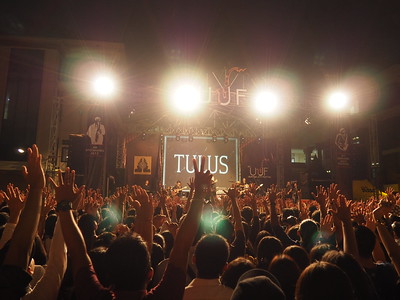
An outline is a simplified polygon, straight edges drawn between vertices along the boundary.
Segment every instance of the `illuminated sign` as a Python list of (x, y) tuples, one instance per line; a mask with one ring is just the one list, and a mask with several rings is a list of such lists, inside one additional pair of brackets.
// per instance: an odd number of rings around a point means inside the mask
[(211, 137), (193, 137), (193, 141), (189, 141), (188, 137), (181, 136), (178, 142), (175, 136), (164, 136), (164, 144), (163, 185), (169, 187), (174, 186), (177, 181), (181, 181), (184, 187), (191, 177), (194, 177), (194, 169), (192, 160), (195, 159), (199, 162), (204, 155), (205, 163), (204, 169), (209, 170), (213, 174), (219, 188), (229, 188), (234, 182), (238, 181), (239, 176), (238, 171), (238, 139), (234, 138), (230, 138), (226, 140), (223, 138), (217, 138), (215, 142)]

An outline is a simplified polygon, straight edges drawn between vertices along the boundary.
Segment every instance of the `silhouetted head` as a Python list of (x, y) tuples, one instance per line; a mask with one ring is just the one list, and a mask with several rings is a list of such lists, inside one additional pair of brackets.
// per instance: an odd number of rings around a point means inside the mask
[(195, 247), (194, 258), (195, 264), (198, 272), (197, 276), (198, 278), (209, 279), (219, 278), (219, 277), (227, 263), (229, 256), (229, 246), (225, 238), (219, 235), (215, 234), (210, 234), (202, 237), (196, 245)]
[(296, 283), (301, 272), (299, 267), (293, 259), (290, 256), (282, 254), (284, 255), (278, 255), (273, 258), (269, 266), (269, 271), (277, 278), (280, 283), (281, 287), (288, 299), (294, 299), (294, 295)]
[(296, 287), (295, 296), (296, 300), (318, 300), (322, 299), (327, 300), (353, 300), (355, 299), (352, 286), (349, 278), (340, 268), (330, 263), (324, 262), (318, 262), (310, 265), (302, 272), (297, 282)]
[(374, 233), (368, 228), (365, 226), (360, 225), (355, 228), (355, 234), (358, 248), (359, 252), (359, 255), (364, 258), (368, 258), (372, 257), (372, 252), (375, 246), (376, 241), (376, 237)]
[(323, 243), (325, 244), (320, 244), (313, 247), (311, 250), (309, 255), (310, 259), (311, 262), (315, 262), (320, 261), (325, 253), (332, 250), (337, 250), (337, 248), (331, 244)]
[(220, 279), (220, 280), (222, 284), (229, 287), (233, 289), (236, 287), (238, 280), (242, 274), (243, 274), (247, 271), (252, 269), (256, 267), (255, 264), (248, 259), (243, 257), (238, 257), (229, 263), (226, 268)]
[(257, 250), (257, 257), (259, 262), (258, 267), (264, 268), (268, 268), (269, 264), (275, 255), (281, 254), (283, 251), (283, 246), (280, 240), (275, 237), (271, 236), (267, 236), (262, 238), (258, 245)]
[(310, 263), (309, 255), (303, 247), (295, 245), (293, 245), (284, 249), (283, 254), (285, 254), (293, 258), (299, 267), (301, 271), (305, 269)]
[(150, 256), (145, 243), (139, 235), (126, 235), (116, 239), (109, 247), (106, 254), (110, 280), (110, 284), (113, 285), (115, 290), (127, 290), (132, 291), (145, 289), (147, 284), (151, 278), (152, 273), (150, 265)]
[(224, 217), (217, 221), (216, 225), (215, 226), (215, 233), (222, 236), (227, 240), (231, 242), (233, 240), (234, 232), (234, 228), (232, 223), (228, 218)]
[(342, 251), (330, 251), (325, 253), (322, 260), (333, 264), (337, 266), (345, 272), (348, 276), (351, 281), (353, 287), (356, 295), (357, 299), (370, 300), (374, 299), (378, 299), (377, 294), (372, 282), (367, 274), (363, 268), (351, 254), (345, 253)]

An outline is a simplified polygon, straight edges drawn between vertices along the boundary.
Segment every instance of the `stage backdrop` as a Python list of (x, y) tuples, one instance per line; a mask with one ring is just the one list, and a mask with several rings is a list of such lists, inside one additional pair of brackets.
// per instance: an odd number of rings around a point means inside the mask
[(186, 186), (190, 178), (194, 176), (194, 171), (192, 159), (201, 156), (206, 156), (205, 169), (209, 169), (217, 181), (216, 185), (217, 189), (228, 188), (239, 179), (238, 141), (236, 138), (217, 138), (207, 137), (192, 137), (190, 142), (188, 136), (176, 138), (176, 136), (164, 136), (163, 167), (163, 184), (168, 187), (174, 186), (178, 180), (182, 182), (182, 186)]
[(276, 184), (277, 180), (276, 173), (276, 141), (273, 139), (248, 138), (242, 140), (240, 145), (241, 153), (241, 177), (246, 179), (248, 183), (254, 182), (258, 184), (264, 184), (264, 188), (272, 184)]

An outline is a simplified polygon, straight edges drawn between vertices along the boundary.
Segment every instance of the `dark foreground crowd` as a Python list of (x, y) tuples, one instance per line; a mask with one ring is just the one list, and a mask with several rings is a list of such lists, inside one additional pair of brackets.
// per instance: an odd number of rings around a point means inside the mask
[(329, 188), (317, 187), (313, 200), (301, 200), (301, 192), (271, 186), (263, 193), (254, 183), (241, 191), (235, 187), (226, 191), (223, 197), (209, 197), (212, 177), (209, 171), (203, 170), (204, 163), (193, 161), (196, 174), (189, 184), (191, 190), (188, 198), (169, 194), (162, 190), (151, 195), (139, 186), (118, 188), (114, 195), (105, 199), (98, 192), (75, 185), (75, 172), (68, 169), (46, 183), (38, 148), (34, 145), (28, 152), (28, 160), (23, 172), (29, 189), (22, 190), (10, 183), (1, 193), (0, 220), (0, 299), (199, 299), (298, 299), (359, 299), (400, 299), (400, 209), (400, 198), (389, 189), (380, 199), (352, 201), (346, 199), (334, 183)]

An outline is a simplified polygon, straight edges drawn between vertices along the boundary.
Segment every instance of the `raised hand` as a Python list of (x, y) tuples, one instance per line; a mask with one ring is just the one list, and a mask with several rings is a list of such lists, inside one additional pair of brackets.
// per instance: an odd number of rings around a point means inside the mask
[(373, 210), (373, 215), (375, 222), (379, 222), (382, 218), (382, 217), (386, 216), (390, 213), (391, 209), (391, 208), (387, 206), (382, 205), (377, 208)]
[(38, 146), (34, 145), (27, 150), (28, 154), (27, 165), (22, 168), (23, 175), (26, 181), (30, 187), (30, 189), (42, 189), (45, 187), (46, 181), (44, 173), (41, 162), (42, 160), (42, 156), (39, 152)]
[[(79, 194), (77, 199), (72, 204), (72, 209), (75, 210), (80, 210), (84, 209), (86, 199), (88, 199), (91, 197), (86, 197), (86, 188), (84, 187), (82, 187), (81, 191)], [(79, 189), (78, 188), (75, 184), (75, 190)]]
[(177, 223), (173, 222), (168, 222), (167, 225), (168, 232), (169, 230), (174, 236), (175, 237), (179, 227)]
[(308, 218), (308, 212), (309, 210), (307, 204), (300, 200), (299, 201), (298, 206), (300, 213), (300, 219), (303, 220), (304, 220)]
[[(24, 209), (22, 210), (12, 238), (10, 246), (3, 263), (5, 265), (14, 265), (26, 270), (27, 268), (32, 248), (33, 241), (37, 231), (40, 217), (40, 213), (42, 205), (42, 192), (46, 182), (41, 162), (42, 157), (37, 146), (33, 144), (32, 148), (28, 148), (28, 157), (26, 166), (23, 166), (22, 172), (24, 177), (30, 188), (28, 196), (26, 200)], [(18, 192), (16, 192), (15, 196), (18, 197)], [(16, 206), (21, 204), (16, 202)]]
[(195, 188), (194, 179), (192, 176), (189, 180), (189, 183), (186, 184), (189, 186), (191, 192), (193, 192)]
[(89, 215), (96, 216), (97, 214), (98, 209), (100, 206), (100, 205), (96, 200), (96, 198), (92, 198), (88, 199), (87, 203), (86, 203), (84, 208), (85, 212), (89, 214)]
[(1, 192), (2, 196), (5, 200), (9, 208), (10, 212), (10, 218), (9, 223), (13, 223), (14, 224), (18, 223), (19, 217), (23, 208), (25, 204), (24, 200), (26, 200), (21, 195), (20, 191), (18, 187), (14, 187), (10, 182), (7, 186), (7, 188), (6, 192), (2, 191)]
[(210, 192), (212, 175), (209, 170), (205, 171), (204, 172), (205, 158), (203, 155), (201, 158), (201, 165), (199, 170), (198, 165), (196, 159), (193, 159), (193, 163), (195, 172), (194, 187), (195, 185), (195, 197), (193, 198), (202, 198), (208, 194)]
[(335, 231), (335, 230), (333, 226), (333, 216), (328, 214), (321, 220), (321, 229), (320, 229), (322, 237), (325, 238), (329, 238)]
[(342, 195), (339, 195), (336, 199), (336, 210), (333, 211), (336, 215), (343, 223), (346, 222), (350, 222), (351, 220), (351, 211), (350, 207), (351, 205), (351, 201), (347, 201), (346, 197)]
[(237, 198), (239, 197), (240, 193), (238, 189), (236, 188), (230, 188), (226, 191), (225, 189), (224, 192), (231, 200), (236, 201)]
[(365, 217), (366, 222), (365, 226), (369, 228), (372, 232), (375, 232), (375, 228), (376, 229), (374, 217), (372, 212), (368, 212)]
[(269, 205), (267, 199), (268, 198), (263, 198), (261, 202), (266, 213), (268, 215), (270, 214)]
[(221, 195), (221, 201), (222, 207), (221, 207), (226, 213), (229, 209), (230, 201), (229, 202), (229, 197), (226, 195)]
[(72, 203), (75, 203), (79, 197), (84, 187), (77, 188), (75, 184), (75, 171), (73, 170), (71, 171), (68, 167), (65, 172), (64, 179), (61, 170), (59, 170), (58, 175), (58, 184), (51, 178), (49, 178), (51, 183), (55, 190), (55, 198), (57, 203), (64, 201), (68, 201)]
[(47, 193), (45, 200), (42, 207), (41, 215), (43, 216), (47, 216), (47, 215), (50, 211), (51, 210), (55, 207), (56, 202), (53, 194), (51, 193)]
[(134, 198), (133, 202), (135, 203), (134, 205), (137, 211), (137, 216), (135, 224), (135, 231), (140, 234), (146, 243), (149, 252), (151, 252), (152, 247), (153, 235), (153, 215), (154, 211), (153, 206), (153, 200), (152, 196), (147, 194), (145, 190), (139, 186), (133, 185), (133, 192)]
[(137, 214), (139, 218), (139, 215), (147, 220), (148, 220), (152, 219), (153, 215), (153, 200), (151, 196), (149, 196), (145, 190), (139, 186), (134, 185), (133, 188), (134, 200), (135, 198), (136, 203), (135, 207), (138, 207), (139, 209), (137, 213)]
[(166, 201), (168, 196), (168, 192), (164, 189), (160, 189), (162, 190), (158, 193), (157, 192), (159, 203), (159, 205), (162, 207), (166, 205)]
[(365, 209), (361, 203), (357, 203), (353, 202), (350, 207), (351, 207), (351, 210), (352, 218), (356, 223), (360, 225), (364, 225), (366, 222), (366, 220), (367, 214)]
[(165, 215), (161, 215), (159, 214), (153, 217), (153, 224), (154, 226), (157, 230), (163, 225), (167, 218)]
[(329, 201), (332, 202), (334, 202), (338, 197), (340, 193), (340, 191), (337, 184), (331, 183), (327, 191)]
[(393, 187), (388, 187), (385, 192), (387, 193), (387, 199), (390, 205), (390, 206), (394, 206), (396, 203), (396, 198), (394, 194), (394, 190)]
[(254, 183), (250, 183), (249, 186), (249, 192), (254, 196), (255, 196), (257, 192), (260, 187), (261, 186), (259, 186)]
[(270, 202), (271, 205), (275, 205), (276, 203), (276, 201), (278, 193), (276, 185), (272, 184), (268, 190), (268, 198)]
[(328, 195), (326, 190), (321, 184), (320, 186), (316, 186), (316, 188), (317, 194), (313, 193), (313, 192), (311, 193), (312, 195), (319, 205), (321, 209), (325, 208), (326, 204), (326, 199), (327, 201)]

